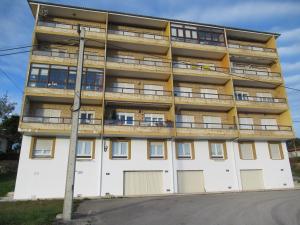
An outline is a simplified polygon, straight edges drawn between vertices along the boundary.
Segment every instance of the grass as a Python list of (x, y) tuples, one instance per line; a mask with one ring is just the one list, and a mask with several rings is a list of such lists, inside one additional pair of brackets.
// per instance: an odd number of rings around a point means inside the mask
[(8, 192), (12, 192), (14, 189), (16, 177), (16, 173), (14, 172), (10, 172), (5, 174), (0, 175), (0, 197), (5, 197)]
[[(52, 224), (55, 219), (56, 215), (62, 212), (63, 204), (63, 200), (38, 200), (36, 201), (28, 201), (6, 202), (0, 202), (0, 224), (11, 225), (43, 225)], [(80, 201), (74, 201), (74, 212), (77, 207)]]

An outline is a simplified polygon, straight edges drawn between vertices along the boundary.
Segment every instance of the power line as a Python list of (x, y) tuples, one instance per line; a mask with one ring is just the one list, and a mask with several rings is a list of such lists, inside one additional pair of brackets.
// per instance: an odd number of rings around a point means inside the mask
[(4, 75), (17, 89), (18, 90), (23, 94), (23, 90), (13, 81), (15, 80), (12, 80), (8, 74), (1, 68), (0, 69), (0, 73), (1, 71), (3, 75), (4, 73)]
[(25, 50), (27, 51), (22, 51), (18, 52), (8, 53), (0, 55), (0, 58), (2, 56), (6, 56), (18, 54), (24, 53), (31, 52), (31, 50)]
[(0, 49), (0, 53), (2, 51), (8, 51), (20, 49), (28, 48), (33, 46), (35, 45), (24, 45), (26, 46), (17, 47), (2, 49)]

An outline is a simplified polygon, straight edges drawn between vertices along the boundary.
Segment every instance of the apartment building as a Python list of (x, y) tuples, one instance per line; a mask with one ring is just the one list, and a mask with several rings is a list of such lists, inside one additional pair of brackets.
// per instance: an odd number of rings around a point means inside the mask
[(35, 20), (32, 42), (34, 47), (30, 56), (23, 100), (22, 113), (19, 129), (23, 134), (22, 145), (14, 199), (59, 198), (64, 196), (71, 124), (71, 112), (74, 96), (79, 36), (77, 31), (78, 25), (85, 28), (85, 44), (76, 168), (75, 181), (75, 197), (148, 195), (179, 193), (222, 192), (251, 190), (293, 188), (293, 181), (285, 141), (294, 137), (291, 118), (279, 59), (276, 48), (276, 40), (279, 34), (197, 23), (98, 10), (32, 1), (28, 2)]

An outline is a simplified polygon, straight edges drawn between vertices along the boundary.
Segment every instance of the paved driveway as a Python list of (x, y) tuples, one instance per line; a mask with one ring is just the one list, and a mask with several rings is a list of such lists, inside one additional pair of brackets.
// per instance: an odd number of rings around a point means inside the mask
[(287, 191), (249, 192), (241, 193), (214, 194), (200, 195), (182, 195), (159, 197), (135, 198), (125, 198), (106, 200), (87, 200), (81, 203), (77, 210), (77, 218), (73, 224), (89, 224), (112, 225), (278, 225), (295, 225), (300, 224), (300, 190), (289, 190)]

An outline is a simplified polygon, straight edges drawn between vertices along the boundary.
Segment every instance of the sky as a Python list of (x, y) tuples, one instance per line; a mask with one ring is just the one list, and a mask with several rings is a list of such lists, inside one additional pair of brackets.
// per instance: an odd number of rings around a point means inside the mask
[[(213, 1), (201, 0), (98, 0), (42, 0), (48, 2), (115, 11), (184, 20), (249, 29), (281, 33), (277, 42), (283, 73), (285, 80), (286, 86), (294, 88), (300, 89), (300, 1), (270, 0), (215, 0)], [(1, 56), (6, 53), (2, 49), (27, 45), (31, 45), (33, 25), (34, 20), (26, 0), (1, 0), (0, 5), (0, 95), (7, 93), (11, 100), (18, 103), (16, 113), (20, 113), (22, 95), (29, 57), (29, 53), (20, 54), (8, 56)], [(300, 91), (288, 90), (288, 98), (291, 109), (294, 126), (298, 137), (300, 137)], [(2, 73), (5, 72), (9, 79)]]

